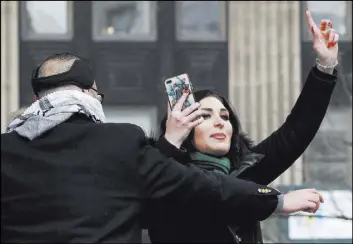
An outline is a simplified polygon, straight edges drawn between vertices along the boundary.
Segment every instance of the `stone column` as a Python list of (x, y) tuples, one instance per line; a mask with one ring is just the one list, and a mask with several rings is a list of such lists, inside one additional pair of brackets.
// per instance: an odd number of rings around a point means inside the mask
[[(301, 87), (301, 81), (300, 24), (300, 9), (299, 2), (291, 1), (231, 1), (229, 9), (229, 94), (230, 100), (239, 115), (243, 128), (256, 143), (263, 140), (279, 127), (285, 120), (300, 93)], [(302, 184), (302, 162), (301, 158), (277, 180), (272, 184)]]
[(18, 10), (18, 6), (19, 2), (15, 1), (1, 1), (1, 132), (4, 133), (8, 120), (9, 114), (19, 108), (19, 34), (18, 23), (19, 19)]

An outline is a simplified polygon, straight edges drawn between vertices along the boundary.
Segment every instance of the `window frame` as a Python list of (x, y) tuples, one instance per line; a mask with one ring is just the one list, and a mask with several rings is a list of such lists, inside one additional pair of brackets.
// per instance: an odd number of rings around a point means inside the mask
[(110, 41), (119, 42), (129, 41), (138, 42), (146, 42), (150, 41), (152, 42), (157, 40), (158, 29), (157, 20), (157, 13), (158, 8), (157, 1), (124, 1), (114, 2), (117, 3), (123, 4), (126, 3), (131, 3), (148, 2), (150, 6), (150, 16), (149, 14), (151, 28), (151, 32), (147, 35), (139, 33), (131, 35), (103, 35), (105, 36), (99, 34), (100, 29), (100, 22), (99, 15), (100, 13), (95, 9), (95, 5), (104, 2), (102, 1), (92, 1), (92, 16), (91, 14), (92, 20), (92, 40), (95, 42), (112, 42)]
[[(197, 34), (189, 36), (182, 35), (180, 29), (179, 21), (180, 17), (179, 13), (181, 8), (181, 4), (184, 2), (191, 2), (189, 1), (176, 1), (175, 4), (175, 35), (176, 41), (181, 42), (226, 42), (228, 39), (228, 1), (215, 1), (213, 2), (217, 2), (221, 5), (220, 12), (220, 20), (222, 33), (220, 36), (216, 36), (204, 34)], [(196, 2), (200, 2), (198, 1), (193, 1)]]
[[(28, 32), (30, 31), (25, 28), (27, 26), (26, 21), (27, 18), (29, 18), (29, 14), (27, 10), (27, 3), (29, 3), (29, 1), (21, 1), (20, 4), (21, 21), (20, 22), (21, 26), (20, 30), (21, 38), (24, 41), (70, 41), (73, 39), (74, 35), (74, 18), (73, 14), (74, 12), (73, 5), (73, 1), (62, 1), (67, 3), (67, 24), (68, 32), (64, 34), (57, 34), (53, 33), (43, 34), (31, 34)], [(41, 1), (36, 1), (39, 2)]]

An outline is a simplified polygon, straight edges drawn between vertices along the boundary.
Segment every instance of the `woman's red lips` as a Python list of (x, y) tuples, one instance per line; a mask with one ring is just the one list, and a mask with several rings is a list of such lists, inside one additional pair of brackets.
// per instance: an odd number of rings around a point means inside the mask
[(223, 133), (214, 133), (216, 134), (211, 134), (211, 137), (217, 139), (221, 139), (219, 140), (224, 139), (226, 138), (226, 135)]

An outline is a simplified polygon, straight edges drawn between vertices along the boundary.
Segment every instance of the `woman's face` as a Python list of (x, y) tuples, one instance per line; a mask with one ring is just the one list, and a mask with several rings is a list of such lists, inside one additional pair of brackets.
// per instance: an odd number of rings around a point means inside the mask
[(204, 113), (204, 120), (199, 126), (195, 127), (194, 134), (194, 144), (197, 150), (201, 152), (216, 156), (223, 156), (229, 152), (230, 147), (233, 128), (229, 120), (229, 113), (220, 100), (215, 97), (209, 96), (211, 97), (206, 97), (200, 101), (200, 108)]

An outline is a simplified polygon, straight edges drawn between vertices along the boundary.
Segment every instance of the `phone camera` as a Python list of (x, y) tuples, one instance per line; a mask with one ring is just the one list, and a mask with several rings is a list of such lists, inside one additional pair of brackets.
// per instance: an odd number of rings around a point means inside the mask
[(166, 84), (171, 84), (172, 82), (172, 80), (168, 80), (167, 82), (166, 80)]

